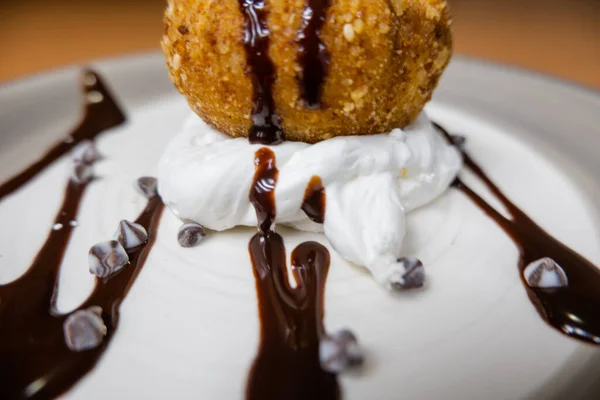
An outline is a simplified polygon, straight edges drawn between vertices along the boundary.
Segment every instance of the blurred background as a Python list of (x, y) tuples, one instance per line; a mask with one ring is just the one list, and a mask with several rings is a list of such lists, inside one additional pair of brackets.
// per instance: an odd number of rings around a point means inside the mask
[[(167, 0), (0, 0), (0, 83), (23, 76), (74, 63), (81, 63), (93, 59), (129, 53), (156, 50), (162, 33), (162, 12)], [(456, 53), (532, 69), (595, 88), (600, 90), (600, 0), (448, 0), (453, 15)]]

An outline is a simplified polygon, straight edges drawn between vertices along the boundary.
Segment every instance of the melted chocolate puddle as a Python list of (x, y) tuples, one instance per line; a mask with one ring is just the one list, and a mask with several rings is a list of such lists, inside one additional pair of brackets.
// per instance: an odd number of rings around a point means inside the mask
[(257, 212), (259, 232), (250, 240), (249, 251), (255, 276), (261, 325), (259, 350), (250, 373), (247, 389), (247, 398), (253, 400), (278, 399), (307, 399), (330, 400), (339, 399), (341, 395), (336, 376), (323, 370), (319, 358), (319, 345), (321, 336), (325, 334), (323, 323), (324, 309), (324, 292), (330, 259), (328, 250), (316, 242), (307, 242), (299, 245), (292, 253), (292, 272), (298, 287), (292, 288), (288, 280), (286, 264), (286, 254), (283, 238), (272, 229), (276, 211), (274, 192), (277, 180), (277, 172), (274, 153), (265, 147), (256, 152), (256, 167), (254, 180), (249, 197)]
[(0, 200), (23, 186), (56, 160), (67, 153), (81, 141), (87, 139), (93, 139), (103, 131), (117, 126), (125, 122), (125, 116), (99, 76), (94, 71), (85, 71), (83, 77), (83, 88), (85, 99), (84, 117), (77, 127), (73, 130), (67, 138), (51, 147), (44, 155), (21, 172), (0, 185)]
[[(465, 194), (503, 229), (519, 248), (520, 254), (518, 265), (522, 281), (529, 297), (541, 317), (550, 325), (564, 334), (591, 344), (600, 345), (600, 269), (589, 261), (548, 234), (506, 197), (465, 150), (457, 146), (462, 151), (465, 166), (475, 174), (504, 206), (511, 216), (510, 220), (504, 217), (458, 178), (453, 185)], [(544, 289), (530, 287), (526, 282), (522, 272), (532, 262), (548, 256), (561, 266), (568, 278), (568, 286), (560, 288)], [(452, 144), (456, 141), (440, 126), (436, 126)]]
[[(149, 236), (148, 242), (130, 252), (130, 264), (114, 275), (104, 279), (97, 279), (92, 293), (78, 309), (99, 306), (103, 309), (102, 317), (107, 328), (106, 336), (100, 345), (93, 349), (81, 352), (73, 352), (66, 346), (63, 331), (63, 324), (69, 314), (59, 314), (55, 307), (58, 290), (58, 278), (61, 264), (74, 227), (68, 223), (76, 218), (80, 204), (87, 187), (92, 183), (79, 183), (68, 181), (63, 202), (54, 222), (62, 224), (62, 228), (50, 231), (46, 240), (33, 262), (23, 275), (11, 283), (0, 285), (0, 383), (0, 398), (51, 398), (60, 395), (90, 371), (107, 348), (118, 326), (120, 304), (142, 268), (156, 238), (156, 232), (164, 207), (158, 195), (151, 199), (136, 221), (147, 229)], [(85, 118), (73, 134), (74, 142), (56, 145), (40, 160), (3, 186), (8, 189), (15, 190), (34, 176), (46, 166), (66, 152), (77, 142), (86, 138), (93, 138), (103, 130), (116, 125), (124, 121), (123, 113), (119, 110), (96, 74), (87, 72), (85, 94), (95, 91), (104, 96), (101, 103), (86, 104)], [(81, 266), (87, 268), (86, 261)]]
[(265, 0), (238, 0), (241, 11), (244, 16), (244, 42), (247, 61), (252, 78), (253, 90), (252, 124), (249, 134), (250, 143), (258, 143), (268, 145), (280, 144), (284, 139), (284, 135), (280, 120), (275, 111), (275, 105), (273, 97), (273, 86), (275, 79), (275, 68), (268, 54), (270, 38), (270, 33), (267, 26), (266, 19)]
[(330, 0), (307, 0), (307, 6), (303, 13), (303, 20), (301, 29), (298, 35), (299, 47), (299, 59), (302, 70), (301, 85), (301, 96), (308, 108), (314, 109), (321, 107), (320, 100), (323, 86), (329, 62), (329, 55), (325, 46), (320, 38), (320, 31), (324, 24), (326, 19), (326, 14), (330, 4)]

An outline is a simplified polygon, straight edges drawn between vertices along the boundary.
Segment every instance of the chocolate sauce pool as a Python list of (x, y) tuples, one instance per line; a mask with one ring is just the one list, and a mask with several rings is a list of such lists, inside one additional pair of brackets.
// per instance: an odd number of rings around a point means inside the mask
[(325, 22), (327, 11), (330, 5), (330, 0), (307, 0), (307, 5), (303, 13), (302, 18), (303, 19), (301, 29), (298, 35), (299, 49), (299, 60), (302, 70), (300, 93), (308, 108), (319, 108), (322, 88), (327, 73), (327, 69), (329, 62), (329, 55), (325, 46), (321, 40), (320, 36), (320, 32)]
[(252, 124), (249, 134), (250, 143), (270, 144), (272, 145), (281, 143), (284, 139), (284, 135), (279, 116), (276, 114), (273, 96), (273, 86), (275, 79), (275, 68), (268, 54), (270, 41), (269, 37), (270, 33), (267, 26), (265, 4), (267, 0), (238, 0), (241, 11), (244, 16), (244, 43), (247, 61), (251, 74), (253, 86), (253, 93)]
[(330, 260), (329, 253), (325, 247), (315, 242), (302, 243), (292, 253), (292, 271), (297, 287), (292, 288), (288, 280), (285, 248), (283, 238), (272, 229), (276, 212), (274, 192), (277, 181), (277, 172), (275, 156), (271, 150), (263, 148), (256, 152), (256, 167), (254, 181), (248, 198), (256, 209), (259, 232), (250, 239), (249, 248), (256, 284), (260, 322), (260, 342), (258, 352), (248, 379), (247, 400), (303, 399), (332, 400), (341, 398), (340, 390), (335, 375), (321, 369), (319, 354), (319, 342), (325, 332), (323, 324), (324, 308), (324, 291)]
[[(505, 196), (472, 158), (461, 146), (456, 146), (461, 150), (466, 167), (478, 177), (504, 206), (512, 218), (506, 219), (458, 178), (453, 185), (460, 190), (501, 227), (519, 248), (520, 254), (518, 265), (522, 282), (530, 299), (541, 317), (551, 326), (566, 335), (594, 345), (600, 345), (600, 269), (580, 255), (554, 238), (546, 232)], [(532, 262), (548, 256), (561, 266), (568, 278), (568, 286), (559, 288), (543, 289), (530, 287), (526, 282), (522, 272)], [(455, 142), (454, 138), (440, 126), (435, 125), (451, 143)]]
[[(117, 273), (105, 279), (97, 279), (92, 293), (77, 310), (99, 305), (103, 309), (102, 317), (107, 328), (106, 336), (97, 348), (81, 352), (73, 352), (66, 346), (63, 330), (63, 323), (71, 313), (61, 314), (56, 309), (59, 273), (63, 258), (74, 228), (69, 222), (76, 219), (80, 204), (86, 190), (94, 182), (78, 183), (72, 180), (67, 183), (63, 202), (55, 218), (55, 224), (61, 224), (63, 228), (50, 230), (46, 240), (26, 272), (14, 281), (0, 286), (0, 399), (22, 398), (37, 399), (56, 397), (65, 391), (91, 370), (107, 348), (118, 326), (120, 304), (142, 268), (154, 242), (163, 207), (161, 200), (156, 196), (151, 199), (136, 221), (147, 229), (149, 237), (148, 242), (130, 252), (130, 264)], [(62, 143), (55, 146), (41, 159), (1, 187), (5, 195), (15, 190), (69, 150), (76, 143), (84, 139), (92, 139), (102, 131), (125, 121), (124, 117), (97, 74), (87, 71), (84, 80), (84, 91), (86, 95), (96, 92), (92, 98), (101, 102), (86, 104), (85, 117), (73, 134), (74, 143)], [(88, 268), (84, 260), (81, 268)]]

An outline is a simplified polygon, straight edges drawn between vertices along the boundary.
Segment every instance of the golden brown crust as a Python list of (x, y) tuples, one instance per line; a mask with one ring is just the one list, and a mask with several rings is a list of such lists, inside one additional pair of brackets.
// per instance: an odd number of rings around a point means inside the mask
[[(321, 37), (330, 55), (330, 64), (323, 88), (322, 109), (308, 110), (300, 99), (298, 51), (297, 37), (306, 0), (268, 0), (268, 23), (271, 32), (269, 54), (275, 66), (277, 76), (274, 86), (274, 98), (277, 110), (282, 119), (287, 139), (314, 142), (335, 136), (380, 133), (404, 126), (416, 117), (430, 98), (451, 56), (450, 18), (445, 0), (332, 0)], [(170, 0), (165, 16), (165, 32), (162, 43), (171, 79), (187, 99), (192, 109), (208, 122), (222, 131), (234, 136), (247, 136), (250, 127), (253, 89), (247, 69), (243, 38), (244, 19), (237, 0)]]

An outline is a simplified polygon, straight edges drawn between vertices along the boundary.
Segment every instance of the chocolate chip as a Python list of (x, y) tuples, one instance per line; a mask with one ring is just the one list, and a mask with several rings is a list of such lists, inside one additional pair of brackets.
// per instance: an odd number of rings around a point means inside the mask
[(206, 234), (204, 227), (201, 225), (196, 223), (190, 222), (182, 225), (179, 229), (177, 238), (180, 245), (185, 248), (194, 247), (199, 245)]
[(73, 162), (78, 163), (91, 164), (97, 161), (100, 157), (94, 142), (92, 140), (86, 139), (77, 144), (71, 151), (71, 155)]
[(142, 225), (124, 220), (119, 222), (119, 226), (114, 236), (114, 240), (117, 240), (126, 250), (130, 250), (147, 242), (148, 236), (146, 229)]
[(533, 288), (542, 288), (540, 289), (566, 287), (568, 284), (568, 279), (564, 270), (552, 259), (548, 257), (545, 257), (532, 262), (524, 269), (523, 274), (528, 285)]
[(100, 344), (106, 335), (107, 329), (102, 318), (102, 308), (97, 306), (93, 306), (86, 309), (75, 311), (66, 318), (63, 324), (63, 331), (66, 345), (72, 351), (79, 352), (95, 348)]
[(129, 258), (127, 253), (123, 246), (118, 241), (112, 240), (113, 241), (102, 242), (95, 245), (90, 249), (88, 257), (89, 265), (89, 271), (98, 277), (103, 278), (108, 276), (120, 270), (129, 263)]
[(184, 35), (189, 33), (189, 30), (187, 26), (183, 25), (182, 25), (178, 27), (178, 30), (180, 34)]
[(87, 164), (80, 162), (75, 162), (72, 167), (72, 171), (71, 180), (79, 184), (84, 184), (89, 182), (93, 178), (94, 174), (93, 166), (91, 164)]
[(333, 373), (340, 373), (351, 367), (361, 365), (364, 359), (362, 351), (354, 334), (346, 328), (322, 339), (320, 343), (319, 352), (320, 361), (322, 368), (326, 371)]
[(425, 271), (422, 262), (418, 259), (414, 257), (403, 257), (397, 260), (397, 265), (401, 268), (399, 273), (393, 274), (390, 277), (390, 282), (392, 289), (399, 290), (417, 288), (422, 287), (425, 281)]
[(406, 271), (403, 277), (404, 281), (404, 288), (414, 288), (423, 286), (425, 279), (425, 271), (422, 262), (418, 259), (414, 257), (406, 257), (400, 259), (399, 262), (403, 264)]
[(140, 193), (146, 197), (147, 199), (151, 199), (157, 195), (157, 179), (153, 177), (140, 177), (136, 182), (136, 187)]
[(453, 134), (455, 135), (451, 135), (452, 143), (456, 146), (460, 148), (464, 147), (464, 146), (466, 143), (466, 137), (461, 135), (459, 135)]
[(338, 331), (332, 335), (335, 340), (343, 344), (344, 344), (350, 363), (350, 365), (359, 365), (363, 363), (364, 359), (362, 350), (359, 345), (356, 337), (353, 332), (347, 329), (343, 329)]

